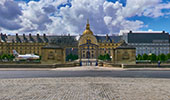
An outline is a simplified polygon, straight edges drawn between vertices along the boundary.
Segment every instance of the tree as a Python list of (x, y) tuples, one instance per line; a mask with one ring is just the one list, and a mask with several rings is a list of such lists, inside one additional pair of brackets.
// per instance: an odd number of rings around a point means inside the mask
[(66, 61), (72, 60), (71, 61), (77, 60), (78, 59), (78, 55), (69, 54), (68, 56), (67, 54)]
[(98, 59), (100, 60), (104, 60), (104, 56), (103, 55), (99, 55)]
[(145, 54), (142, 56), (143, 60), (148, 60), (148, 56), (149, 55)]
[(137, 55), (136, 60), (142, 60), (142, 57), (139, 53), (138, 56)]
[(12, 60), (16, 57), (11, 54), (8, 54), (7, 57), (8, 60)]
[(77, 60), (78, 59), (78, 55), (73, 55), (72, 61), (73, 60)]
[(2, 54), (1, 58), (3, 59), (7, 59), (8, 58), (7, 54)]
[(110, 61), (111, 59), (109, 54), (106, 54), (104, 55), (105, 57), (104, 56), (105, 60)]
[(157, 60), (157, 56), (154, 54), (152, 54), (148, 56), (148, 60), (155, 61)]
[(159, 56), (161, 61), (166, 61), (167, 60), (167, 56), (164, 54), (162, 54)]
[(158, 55), (156, 59), (158, 62), (160, 59), (160, 55)]
[(170, 59), (170, 53), (167, 54), (167, 59)]
[(97, 58), (100, 60), (105, 60), (110, 61), (111, 59), (109, 54), (104, 54), (106, 55), (101, 55)]

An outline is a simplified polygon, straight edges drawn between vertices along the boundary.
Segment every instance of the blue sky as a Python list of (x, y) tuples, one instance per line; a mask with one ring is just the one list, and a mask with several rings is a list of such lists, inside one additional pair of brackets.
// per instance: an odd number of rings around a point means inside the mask
[[(95, 34), (107, 34), (105, 33), (116, 34), (121, 30), (147, 31), (150, 30), (157, 31), (161, 31), (166, 30), (164, 31), (170, 32), (170, 0), (97, 0), (93, 1), (89, 0), (47, 0), (49, 1), (43, 0), (17, 0), (13, 1), (5, 0), (2, 3), (2, 8), (0, 11), (1, 16), (0, 17), (0, 29), (2, 32), (11, 33), (19, 32), (20, 33), (43, 33), (45, 32), (51, 34), (59, 34), (66, 33), (77, 34), (81, 34), (85, 27), (86, 19), (90, 18), (91, 28)], [(12, 15), (14, 17), (8, 17)], [(5, 10), (8, 9), (8, 11)]]
[[(145, 27), (141, 28), (141, 30), (146, 31), (148, 31), (150, 29), (154, 31), (160, 31), (164, 30), (170, 32), (170, 15), (166, 16), (167, 17), (163, 16), (165, 17), (152, 18), (143, 16), (138, 17), (140, 16), (135, 16), (127, 19), (132, 20), (140, 20), (144, 22), (148, 27)], [(124, 7), (126, 4), (126, 0), (118, 0), (118, 1), (122, 3)], [(170, 1), (168, 0), (162, 0), (162, 3), (167, 3)], [(170, 12), (170, 9), (166, 10), (164, 9), (161, 11), (166, 12)], [(117, 0), (107, 0), (111, 2), (116, 2)]]

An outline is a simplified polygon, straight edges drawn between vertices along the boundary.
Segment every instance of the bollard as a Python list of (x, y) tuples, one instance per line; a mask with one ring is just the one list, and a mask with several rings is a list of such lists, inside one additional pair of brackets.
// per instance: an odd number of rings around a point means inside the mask
[(121, 64), (121, 67), (124, 68), (124, 64)]

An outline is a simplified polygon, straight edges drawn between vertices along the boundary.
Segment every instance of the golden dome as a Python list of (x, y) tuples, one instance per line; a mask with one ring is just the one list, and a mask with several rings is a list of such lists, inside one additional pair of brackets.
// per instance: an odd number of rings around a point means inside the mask
[(89, 19), (88, 21), (87, 19), (86, 29), (83, 33), (83, 35), (88, 34), (94, 35), (93, 34), (93, 33), (90, 29)]

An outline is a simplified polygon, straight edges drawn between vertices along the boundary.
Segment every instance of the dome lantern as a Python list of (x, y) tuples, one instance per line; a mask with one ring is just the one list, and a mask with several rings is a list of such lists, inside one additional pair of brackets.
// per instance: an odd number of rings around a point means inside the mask
[(83, 33), (83, 35), (88, 34), (94, 35), (93, 34), (93, 33), (90, 29), (89, 19), (87, 19), (86, 29)]

